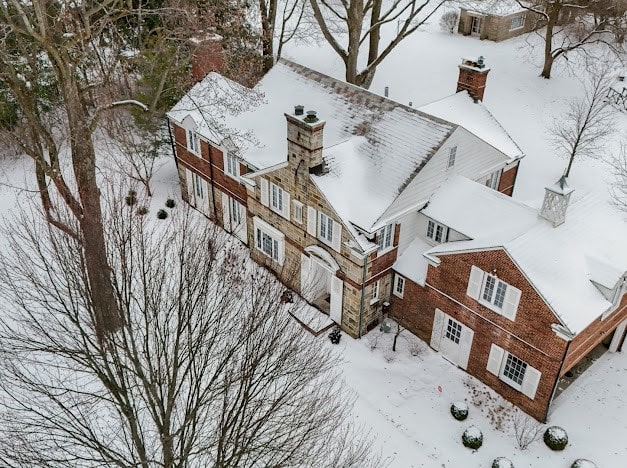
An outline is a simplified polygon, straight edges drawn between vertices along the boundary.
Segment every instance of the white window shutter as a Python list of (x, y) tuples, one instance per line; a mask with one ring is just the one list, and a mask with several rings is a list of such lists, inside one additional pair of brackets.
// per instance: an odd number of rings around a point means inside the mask
[(442, 333), (445, 320), (445, 314), (440, 310), (436, 308), (435, 311), (433, 324), (430, 345), (434, 350), (439, 350)]
[(528, 365), (526, 369), (521, 391), (525, 395), (531, 399), (534, 400), (541, 376), (541, 372), (534, 368)]
[(492, 343), (490, 353), (488, 358), (487, 369), (489, 372), (499, 377), (500, 373), (501, 365), (504, 353), (504, 350), (498, 346)]
[(309, 257), (305, 254), (301, 254), (301, 289), (300, 293), (307, 301), (311, 301), (316, 299), (312, 297), (312, 290), (314, 289), (311, 284), (312, 280), (311, 267), (311, 261)]
[(341, 240), (342, 226), (341, 224), (336, 222), (337, 221), (333, 221), (332, 246), (332, 248), (338, 252), (340, 252), (341, 246)]
[(478, 300), (480, 296), (484, 273), (481, 269), (473, 265), (471, 268), (467, 289), (467, 295), (473, 299)]
[(269, 186), (268, 181), (264, 178), (259, 179), (261, 183), (260, 187), (261, 193), (261, 201), (262, 205), (267, 206), (265, 207), (269, 206)]
[(331, 276), (330, 313), (330, 318), (337, 324), (341, 325), (342, 321), (343, 290), (343, 286), (344, 284), (342, 280), (336, 276)]
[(463, 370), (467, 369), (467, 367), (471, 350), (474, 335), (474, 331), (464, 325), (461, 332), (458, 364)]
[(227, 232), (231, 232), (232, 230), (230, 212), (229, 198), (223, 191), (221, 197), (222, 205), (223, 227)]
[(186, 182), (187, 188), (188, 202), (190, 205), (195, 206), (195, 191), (193, 179), (193, 174), (189, 169), (185, 169), (186, 175)]
[(307, 206), (307, 233), (315, 237), (317, 234), (316, 228), (317, 226), (317, 211), (312, 206)]
[(290, 195), (288, 191), (283, 190), (282, 193), (283, 200), (282, 201), (283, 210), (281, 214), (283, 217), (289, 220), (290, 218)]
[(515, 320), (516, 314), (520, 299), (521, 295), (521, 291), (513, 286), (508, 285), (506, 291), (502, 311), (503, 315), (512, 321)]

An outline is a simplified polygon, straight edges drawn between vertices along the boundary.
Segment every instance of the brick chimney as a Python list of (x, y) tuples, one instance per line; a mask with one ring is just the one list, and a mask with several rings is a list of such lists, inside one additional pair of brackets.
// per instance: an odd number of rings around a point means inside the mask
[(553, 224), (553, 227), (557, 227), (565, 222), (566, 214), (571, 195), (574, 190), (568, 186), (566, 177), (562, 176), (555, 184), (545, 188), (545, 196), (541, 210), (539, 215)]
[(216, 72), (221, 74), (224, 72), (225, 60), (224, 51), (222, 45), (223, 37), (214, 33), (205, 33), (190, 40), (192, 55), (192, 77), (195, 82), (201, 81), (209, 72)]
[(483, 101), (487, 78), (490, 69), (485, 66), (484, 57), (482, 56), (475, 59), (464, 58), (459, 66), (459, 75), (456, 92), (466, 90), (475, 101)]
[(323, 173), (326, 169), (322, 156), (323, 144), (323, 129), (325, 125), (325, 121), (319, 119), (316, 112), (312, 110), (304, 112), (304, 106), (296, 105), (293, 114), (285, 114), (287, 122), (288, 158), (289, 164), (294, 166), (294, 169), (302, 170), (306, 169), (311, 173)]

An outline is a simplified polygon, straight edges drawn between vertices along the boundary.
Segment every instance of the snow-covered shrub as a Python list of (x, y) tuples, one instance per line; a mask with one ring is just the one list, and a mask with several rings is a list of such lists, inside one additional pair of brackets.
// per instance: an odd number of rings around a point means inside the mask
[(163, 220), (167, 218), (168, 216), (168, 214), (166, 210), (160, 209), (157, 213), (157, 218), (161, 220)]
[(571, 468), (597, 468), (597, 465), (593, 462), (589, 460), (585, 459), (576, 459), (571, 466)]
[(446, 12), (441, 16), (440, 21), (440, 26), (443, 31), (450, 33), (454, 33), (458, 23), (459, 19), (459, 14), (456, 10), (451, 10)]
[(468, 415), (468, 407), (466, 403), (460, 402), (456, 402), (451, 405), (450, 411), (452, 415), (456, 420), (461, 421), (465, 420)]
[(512, 462), (508, 459), (504, 457), (497, 457), (493, 462), (491, 466), (491, 468), (514, 468), (514, 466)]
[(551, 426), (545, 431), (544, 436), (544, 441), (548, 447), (554, 450), (558, 451), (564, 449), (568, 443), (568, 437), (566, 432), (563, 428), (556, 426)]
[(142, 216), (146, 215), (149, 211), (149, 209), (145, 206), (142, 206), (138, 207), (136, 212), (138, 216), (139, 215)]
[(170, 198), (168, 198), (165, 203), (165, 206), (168, 208), (174, 208), (176, 205), (175, 200)]
[(483, 434), (476, 426), (472, 426), (465, 430), (462, 436), (462, 441), (464, 446), (471, 449), (475, 450), (479, 449), (482, 445), (483, 441)]
[(331, 332), (329, 335), (329, 338), (332, 344), (339, 344), (341, 337), (341, 331), (339, 327), (335, 327)]

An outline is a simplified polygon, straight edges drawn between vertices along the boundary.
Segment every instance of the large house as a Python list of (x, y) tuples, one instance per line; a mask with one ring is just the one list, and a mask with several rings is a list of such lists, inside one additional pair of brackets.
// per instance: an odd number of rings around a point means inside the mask
[(456, 93), (418, 109), (406, 106), (283, 59), (251, 90), (211, 71), (168, 113), (183, 199), (248, 245), (252, 258), (274, 271), (279, 279), (355, 337), (360, 337), (390, 314), (449, 359), (540, 420), (545, 419), (559, 378), (600, 342), (606, 340), (613, 351), (621, 348), (627, 322), (627, 300), (623, 301), (627, 257), (616, 248), (627, 233), (622, 221), (609, 228), (593, 224), (599, 213), (588, 199), (572, 201), (568, 222), (563, 223), (572, 193), (565, 180), (547, 189), (544, 206), (538, 211), (511, 199), (523, 153), (482, 102), (489, 71), (482, 58), (461, 61)]

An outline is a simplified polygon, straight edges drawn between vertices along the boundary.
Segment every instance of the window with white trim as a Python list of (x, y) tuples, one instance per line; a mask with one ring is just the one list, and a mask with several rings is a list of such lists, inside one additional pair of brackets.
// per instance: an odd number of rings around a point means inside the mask
[(503, 307), (506, 293), (508, 285), (494, 276), (487, 273), (485, 276), (482, 294), (482, 300), (500, 309)]
[(450, 168), (454, 166), (456, 158), (457, 146), (452, 146), (454, 147), (449, 148), (449, 150), (447, 168)]
[(330, 243), (334, 242), (333, 241), (333, 219), (321, 212), (320, 211), (319, 216), (318, 230), (319, 238)]
[(395, 276), (395, 281), (393, 290), (393, 294), (401, 298), (403, 298), (405, 285), (405, 278), (397, 274)]
[(501, 170), (497, 170), (490, 174), (486, 181), (485, 185), (495, 190), (497, 190), (499, 185)]
[(200, 142), (199, 135), (193, 130), (186, 129), (187, 145), (187, 149), (196, 154), (200, 156)]
[(235, 178), (239, 177), (240, 173), (239, 166), (239, 162), (237, 156), (231, 152), (227, 152), (224, 157), (224, 166), (226, 174), (230, 176)]
[(430, 219), (427, 226), (427, 237), (433, 240), (438, 243), (446, 242), (448, 237), (448, 228)]
[(202, 179), (199, 175), (194, 173), (194, 183), (196, 194), (200, 198), (204, 199), (204, 195)]
[(283, 233), (270, 225), (258, 217), (253, 217), (255, 248), (267, 256), (280, 264), (283, 264), (284, 256), (284, 241), (285, 237)]
[(283, 200), (284, 196), (283, 193), (283, 189), (276, 185), (271, 182), (270, 207), (282, 214), (284, 208), (283, 205)]
[(298, 224), (302, 224), (303, 222), (303, 204), (297, 200), (293, 200), (292, 203), (293, 207), (292, 214), (292, 220)]
[(378, 232), (378, 250), (383, 251), (388, 249), (392, 247), (393, 243), (393, 235), (394, 225), (393, 223), (386, 226), (379, 231)]
[(525, 17), (524, 15), (520, 15), (513, 18), (511, 20), (510, 26), (510, 30), (518, 29), (523, 27), (525, 23)]
[(371, 304), (376, 303), (379, 299), (380, 284), (380, 280), (379, 280), (372, 284)]
[(236, 227), (234, 226), (239, 226), (242, 221), (242, 216), (240, 208), (240, 203), (232, 197), (229, 197), (230, 212), (230, 216), (231, 226)]
[(514, 388), (521, 389), (523, 384), (528, 364), (514, 355), (506, 351), (503, 361), (500, 377)]

